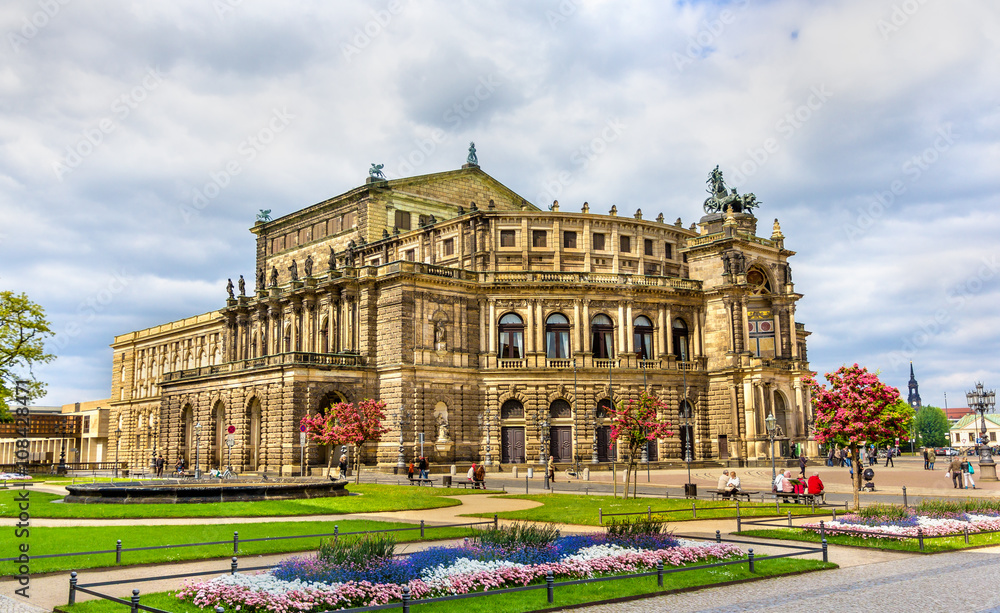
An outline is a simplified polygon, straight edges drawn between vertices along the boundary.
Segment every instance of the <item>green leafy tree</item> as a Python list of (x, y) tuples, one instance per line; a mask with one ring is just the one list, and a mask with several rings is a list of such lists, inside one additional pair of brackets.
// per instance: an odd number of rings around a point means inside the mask
[(53, 335), (42, 307), (34, 303), (23, 293), (19, 294), (9, 291), (0, 291), (0, 421), (10, 421), (9, 401), (14, 397), (17, 380), (27, 381), (26, 389), (29, 398), (38, 398), (44, 395), (45, 384), (35, 379), (32, 370), (33, 365), (51, 362), (56, 356), (45, 352), (44, 343), (45, 339)]
[(922, 407), (915, 415), (915, 427), (918, 439), (924, 447), (941, 447), (949, 444), (950, 424), (944, 411), (940, 408), (928, 405)]
[(854, 505), (856, 510), (860, 508), (859, 492), (861, 487), (860, 449), (866, 444), (873, 443), (881, 446), (895, 442), (897, 438), (903, 441), (908, 440), (913, 417), (913, 409), (900, 399), (898, 390), (881, 382), (876, 374), (871, 372), (855, 363), (852, 367), (843, 366), (835, 372), (824, 375), (831, 387), (822, 386), (809, 376), (802, 379), (811, 389), (811, 401), (815, 409), (815, 437), (818, 443), (848, 447), (854, 468)]

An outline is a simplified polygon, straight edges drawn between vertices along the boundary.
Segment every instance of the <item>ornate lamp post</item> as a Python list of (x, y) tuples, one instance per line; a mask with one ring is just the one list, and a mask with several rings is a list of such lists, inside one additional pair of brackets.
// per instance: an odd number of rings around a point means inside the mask
[(120, 445), (120, 439), (122, 431), (120, 427), (116, 427), (116, 432), (115, 430), (116, 438), (116, 451), (115, 455), (114, 476), (116, 479), (118, 476), (118, 465)]
[(979, 451), (980, 455), (980, 479), (989, 480), (997, 480), (995, 463), (991, 454), (985, 417), (985, 412), (992, 412), (995, 407), (995, 390), (985, 390), (982, 382), (977, 382), (974, 390), (966, 393), (968, 406), (979, 413), (981, 422)]
[(199, 421), (194, 427), (195, 431), (196, 445), (196, 451), (195, 470), (194, 475), (195, 479), (199, 479), (201, 475), (200, 468), (200, 437), (201, 425)]
[(61, 448), (59, 464), (57, 470), (58, 474), (66, 474), (67, 470), (66, 463), (66, 434), (67, 418), (63, 416), (59, 424), (59, 428), (62, 440), (61, 443)]
[(765, 426), (770, 442), (770, 450), (772, 469), (772, 485), (776, 478), (776, 474), (774, 454), (774, 442), (776, 430), (776, 419), (772, 413), (765, 418)]

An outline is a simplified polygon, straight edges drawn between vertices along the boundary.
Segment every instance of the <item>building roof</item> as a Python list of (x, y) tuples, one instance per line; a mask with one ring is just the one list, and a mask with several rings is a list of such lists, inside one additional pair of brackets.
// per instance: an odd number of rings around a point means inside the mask
[[(979, 418), (978, 415), (972, 414), (964, 416), (956, 423), (951, 427), (951, 430), (961, 429), (977, 423)], [(993, 426), (1000, 427), (1000, 415), (992, 414), (986, 414), (985, 419)]]
[(943, 409), (947, 418), (950, 420), (956, 420), (960, 419), (965, 416), (974, 414), (970, 408), (966, 407), (953, 407), (949, 408)]

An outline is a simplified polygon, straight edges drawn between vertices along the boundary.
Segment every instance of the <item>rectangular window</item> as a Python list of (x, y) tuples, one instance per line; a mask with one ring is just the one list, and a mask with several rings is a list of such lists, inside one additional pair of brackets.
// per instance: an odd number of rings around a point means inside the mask
[(645, 266), (644, 274), (648, 276), (654, 276), (658, 274), (658, 266), (654, 264), (649, 264)]
[(516, 247), (516, 230), (500, 230), (500, 247)]
[(532, 230), (532, 246), (536, 248), (542, 248), (546, 247), (546, 238), (547, 232), (544, 230)]
[(631, 245), (630, 236), (620, 236), (620, 252), (625, 253), (631, 253)]
[(644, 254), (647, 256), (653, 256), (654, 254), (653, 245), (653, 241), (650, 239), (644, 239)]
[(575, 231), (564, 231), (563, 249), (575, 249), (577, 245), (577, 236)]
[(593, 236), (593, 249), (596, 251), (605, 251), (605, 234), (601, 233), (595, 233)]
[(416, 250), (414, 249), (409, 249), (411, 250), (406, 250), (404, 254), (404, 257), (406, 261), (415, 261)]
[(667, 259), (673, 259), (672, 252), (672, 244), (668, 242), (667, 241), (664, 245), (665, 252), (664, 253), (664, 257)]
[(454, 238), (448, 238), (443, 241), (443, 255), (449, 256), (454, 254)]
[(403, 231), (407, 231), (411, 229), (411, 216), (410, 212), (397, 210), (395, 212), (395, 227)]
[(83, 433), (87, 435), (90, 431), (90, 416), (84, 416), (83, 425)]

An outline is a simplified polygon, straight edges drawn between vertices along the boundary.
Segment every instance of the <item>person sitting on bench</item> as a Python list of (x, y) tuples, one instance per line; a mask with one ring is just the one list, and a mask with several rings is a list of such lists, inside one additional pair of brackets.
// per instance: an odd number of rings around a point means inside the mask
[(474, 484), (474, 488), (485, 489), (485, 470), (484, 466), (480, 464), (476, 467), (473, 478)]
[(729, 470), (723, 470), (722, 474), (719, 478), (717, 486), (717, 490), (721, 492), (726, 490), (729, 479)]
[(807, 493), (816, 496), (820, 496), (825, 504), (825, 500), (824, 485), (818, 474), (814, 474), (807, 479)]
[(741, 486), (740, 480), (735, 471), (730, 471), (729, 475), (730, 475), (725, 488), (725, 491), (730, 495), (740, 492)]

